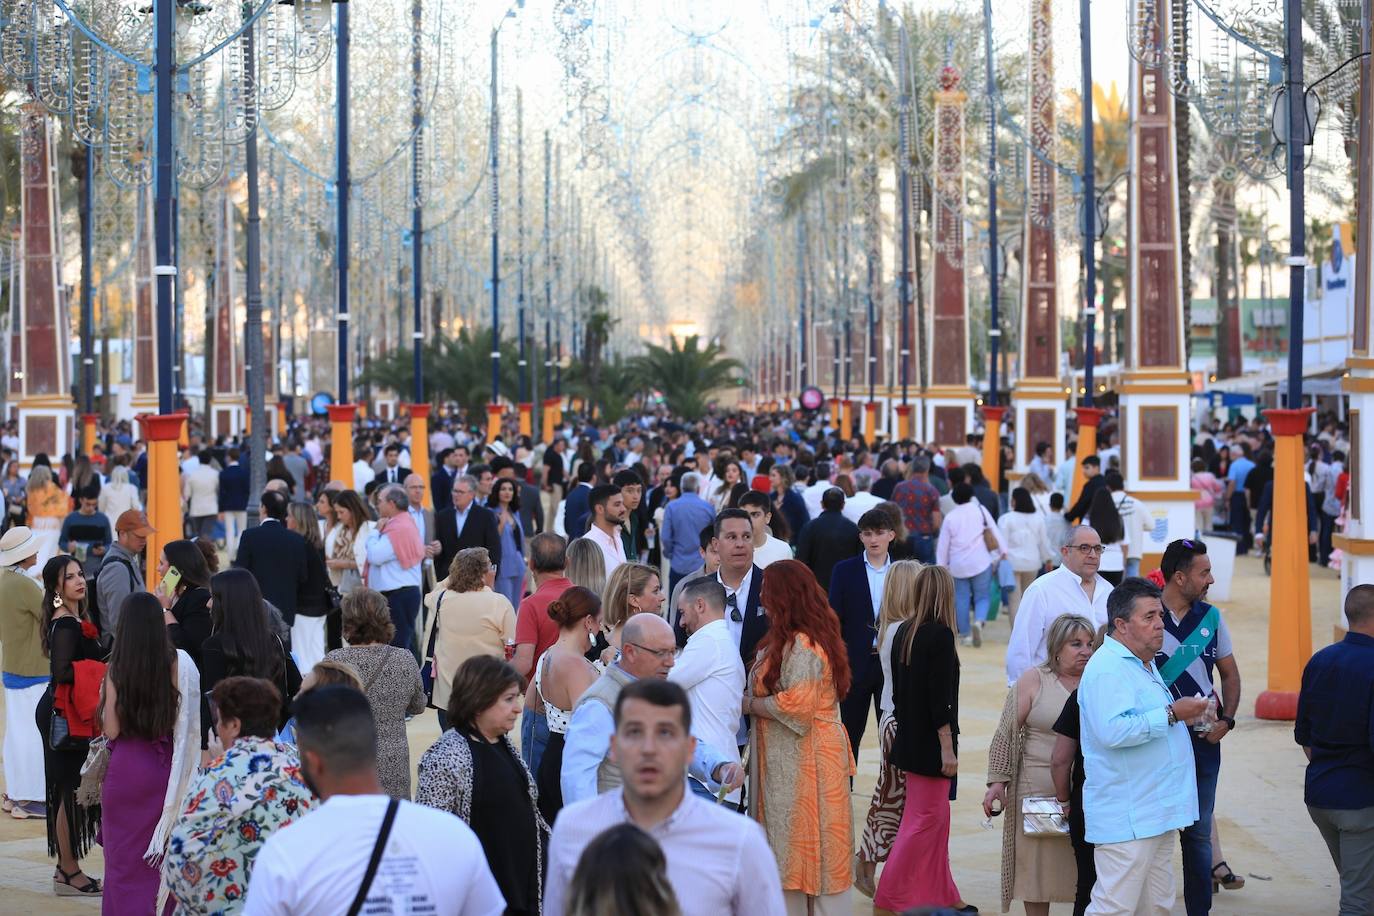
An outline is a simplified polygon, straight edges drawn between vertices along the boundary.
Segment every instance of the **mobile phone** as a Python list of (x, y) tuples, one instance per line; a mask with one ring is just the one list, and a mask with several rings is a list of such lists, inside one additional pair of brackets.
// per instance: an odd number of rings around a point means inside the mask
[(160, 586), (165, 594), (170, 595), (174, 593), (182, 577), (181, 573), (177, 567), (171, 566), (163, 578)]

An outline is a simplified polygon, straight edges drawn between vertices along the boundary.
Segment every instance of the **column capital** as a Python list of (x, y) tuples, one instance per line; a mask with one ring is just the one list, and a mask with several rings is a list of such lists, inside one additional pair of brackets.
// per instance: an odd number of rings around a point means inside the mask
[(909, 416), (913, 410), (912, 406), (908, 404), (909, 405), (898, 405), (894, 408), (897, 415), (900, 416)]
[(432, 405), (425, 403), (411, 403), (400, 405), (405, 407), (412, 419), (427, 419), (431, 411)]
[(178, 412), (164, 415), (142, 415), (136, 418), (142, 425), (145, 436), (150, 441), (175, 441), (179, 439), (182, 427), (187, 418), (185, 413)]
[(333, 404), (327, 406), (328, 417), (331, 423), (352, 423), (356, 417), (358, 408), (356, 404)]
[(1300, 436), (1304, 434), (1307, 428), (1310, 416), (1314, 413), (1314, 408), (1308, 407), (1293, 409), (1268, 409), (1261, 412), (1269, 420), (1274, 436)]
[(79, 416), (83, 423), (87, 423), (94, 424), (99, 422), (100, 415), (96, 413), (83, 413)]
[(1074, 409), (1079, 427), (1090, 427), (1097, 428), (1106, 413), (1105, 409), (1081, 406)]
[(1007, 412), (1008, 408), (1004, 406), (999, 406), (983, 405), (982, 410), (985, 423), (1000, 423)]

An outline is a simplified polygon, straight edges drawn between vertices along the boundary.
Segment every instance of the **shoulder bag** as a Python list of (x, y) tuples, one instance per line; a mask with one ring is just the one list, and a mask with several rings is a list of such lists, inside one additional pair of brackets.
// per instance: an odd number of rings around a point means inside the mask
[(376, 876), (399, 806), (399, 801), (394, 798), (390, 800), (361, 883), (348, 911), (348, 916), (358, 916), (366, 901), (367, 894)]
[[(57, 751), (88, 751), (91, 738), (73, 736), (70, 732), (70, 728), (68, 719), (64, 712), (58, 709), (54, 697), (54, 702), (51, 708), (46, 738), (50, 749)], [(49, 645), (51, 645), (56, 626), (55, 620), (50, 629)]]
[(424, 657), (421, 664), (421, 671), (423, 686), (428, 699), (429, 705), (433, 706), (433, 698), (434, 686), (437, 680), (435, 665), (436, 646), (440, 624), (440, 611), (443, 599), (447, 593), (447, 588), (440, 591), (435, 604), (433, 622), (424, 652)]
[(995, 533), (988, 524), (989, 520), (989, 512), (979, 503), (979, 509), (984, 523), (982, 533), (982, 537), (986, 548), (989, 552), (1000, 551), (1000, 544)]

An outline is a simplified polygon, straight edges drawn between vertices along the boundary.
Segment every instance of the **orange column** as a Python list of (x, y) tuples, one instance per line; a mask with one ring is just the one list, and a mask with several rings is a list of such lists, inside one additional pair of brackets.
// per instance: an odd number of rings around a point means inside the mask
[(853, 411), (854, 401), (845, 399), (841, 403), (841, 429), (843, 439), (847, 441), (853, 437)]
[(1097, 453), (1097, 430), (1105, 411), (1101, 409), (1081, 406), (1076, 409), (1078, 428), (1077, 450), (1074, 458), (1075, 464), (1070, 496), (1066, 504), (1066, 508), (1075, 504), (1080, 496), (1085, 480), (1082, 469), (1082, 462), (1084, 458)]
[(178, 439), (184, 429), (187, 417), (183, 412), (165, 415), (145, 416), (141, 418), (144, 435), (149, 444), (147, 493), (149, 522), (156, 531), (148, 539), (145, 555), (146, 561), (145, 581), (150, 590), (157, 585), (156, 573), (159, 559), (165, 545), (181, 538), (183, 529), (178, 456)]
[(557, 398), (545, 398), (542, 403), (542, 442), (547, 445), (552, 442), (554, 435), (555, 419), (559, 402)]
[(82, 453), (89, 457), (92, 453), (96, 443), (98, 414), (84, 412), (81, 416), (82, 426)]
[(519, 430), (521, 436), (532, 437), (533, 433), (533, 402), (521, 402), (519, 405)]
[(869, 401), (864, 406), (863, 435), (866, 443), (871, 448), (876, 434), (877, 412), (878, 406), (877, 402)]
[(1295, 719), (1303, 669), (1312, 654), (1311, 620), (1306, 502), (1303, 481), (1303, 437), (1312, 408), (1265, 410), (1275, 439), (1274, 460), (1274, 488), (1271, 554), (1272, 563), (1269, 618), (1268, 687), (1256, 700), (1256, 716), (1263, 719), (1291, 721)]
[(406, 404), (410, 415), (411, 448), (411, 472), (420, 475), (425, 484), (424, 508), (434, 509), (434, 496), (430, 491), (430, 479), (431, 475), (428, 434), (428, 421), (431, 405), (427, 404)]
[(831, 398), (829, 401), (829, 407), (830, 427), (838, 429), (840, 424), (840, 400), (837, 398)]
[(487, 406), (487, 427), (486, 438), (488, 442), (492, 442), (500, 437), (502, 418), (504, 410), (503, 405), (496, 403), (489, 403)]
[(330, 422), (331, 434), (331, 455), (330, 460), (331, 482), (341, 482), (346, 489), (353, 489), (355, 485), (353, 467), (355, 457), (353, 451), (353, 424), (358, 405), (348, 404), (334, 404), (327, 407)]
[(177, 443), (180, 448), (189, 448), (189, 425), (190, 413), (186, 409), (177, 414), (182, 418), (182, 425), (179, 431), (177, 439)]
[(1000, 479), (1001, 439), (1000, 435), (1002, 420), (1007, 410), (1005, 407), (985, 405), (982, 410), (984, 419), (982, 470), (990, 485), (996, 490), (999, 486)]
[(895, 412), (897, 417), (897, 437), (899, 441), (911, 439), (912, 405), (900, 405), (895, 408)]
[(288, 422), (285, 402), (279, 401), (276, 406), (277, 435), (279, 438), (284, 437), (288, 426)]

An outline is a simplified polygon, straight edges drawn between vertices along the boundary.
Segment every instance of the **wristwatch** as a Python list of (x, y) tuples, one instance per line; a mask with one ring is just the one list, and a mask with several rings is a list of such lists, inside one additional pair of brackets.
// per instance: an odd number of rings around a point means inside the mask
[(1167, 724), (1172, 727), (1173, 725), (1177, 724), (1178, 720), (1172, 704), (1171, 704), (1166, 707), (1167, 717)]
[(1234, 717), (1222, 714), (1218, 716), (1218, 721), (1224, 722), (1228, 725), (1228, 730), (1235, 730), (1236, 724)]

